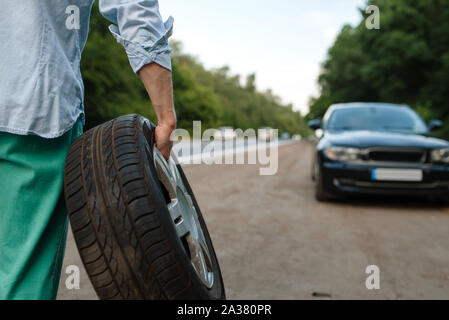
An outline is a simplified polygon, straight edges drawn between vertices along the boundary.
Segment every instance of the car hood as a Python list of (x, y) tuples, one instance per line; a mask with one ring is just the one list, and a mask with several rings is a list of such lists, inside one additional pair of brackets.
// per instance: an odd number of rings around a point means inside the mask
[(324, 136), (331, 144), (343, 146), (349, 146), (365, 148), (372, 147), (413, 147), (434, 149), (444, 147), (449, 147), (449, 142), (444, 140), (423, 135), (406, 133), (388, 132), (366, 131), (326, 131)]

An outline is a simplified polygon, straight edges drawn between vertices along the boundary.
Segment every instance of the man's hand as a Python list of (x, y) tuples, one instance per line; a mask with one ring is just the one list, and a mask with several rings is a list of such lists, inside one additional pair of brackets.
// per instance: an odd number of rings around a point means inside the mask
[(173, 144), (173, 143), (170, 138), (171, 133), (172, 133), (175, 128), (170, 126), (158, 125), (156, 128), (155, 136), (156, 138), (156, 146), (158, 149), (162, 154), (166, 160), (168, 160)]
[(139, 75), (146, 88), (156, 112), (158, 123), (156, 130), (156, 145), (158, 149), (167, 160), (169, 158), (172, 146), (172, 142), (170, 139), (170, 135), (176, 127), (176, 118), (173, 100), (173, 92), (171, 72), (168, 70), (155, 63), (152, 63), (140, 68)]

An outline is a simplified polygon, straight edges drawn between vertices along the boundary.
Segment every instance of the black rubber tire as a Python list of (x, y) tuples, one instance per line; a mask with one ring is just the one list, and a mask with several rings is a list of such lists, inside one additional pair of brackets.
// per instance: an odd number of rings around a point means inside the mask
[(324, 187), (322, 173), (318, 163), (317, 164), (316, 162), (314, 171), (315, 173), (314, 175), (315, 187), (314, 191), (315, 199), (320, 202), (325, 202), (331, 200), (331, 199), (330, 195), (326, 192)]
[(315, 161), (313, 161), (311, 167), (310, 177), (312, 181), (315, 181), (316, 180), (315, 173)]
[(100, 299), (143, 299), (147, 300), (176, 299), (225, 299), (225, 292), (220, 269), (207, 228), (189, 184), (181, 168), (182, 176), (195, 204), (211, 255), (215, 282), (210, 290), (201, 282), (192, 265), (182, 242), (177, 235), (168, 210), (161, 183), (159, 182), (152, 157), (152, 147), (154, 143), (154, 126), (146, 119), (138, 115), (123, 116), (91, 129), (75, 141), (69, 151), (66, 162), (64, 181), (65, 197), (73, 234), (83, 262), (92, 283)]

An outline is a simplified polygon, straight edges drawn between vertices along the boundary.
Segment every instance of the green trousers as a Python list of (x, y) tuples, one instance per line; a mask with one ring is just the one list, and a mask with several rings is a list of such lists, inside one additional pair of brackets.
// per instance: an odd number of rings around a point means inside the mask
[(60, 277), (66, 242), (68, 221), (63, 194), (63, 174), (65, 161), (68, 150), (73, 141), (82, 133), (82, 123), (79, 119), (72, 129), (61, 137), (53, 139), (46, 139), (33, 135), (23, 136), (0, 132), (0, 299), (40, 300), (56, 298)]

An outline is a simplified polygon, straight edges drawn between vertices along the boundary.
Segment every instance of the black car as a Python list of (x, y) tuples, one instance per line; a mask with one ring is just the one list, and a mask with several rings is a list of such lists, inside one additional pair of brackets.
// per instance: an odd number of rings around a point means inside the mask
[(438, 120), (431, 120), (427, 126), (420, 116), (408, 106), (382, 103), (348, 103), (331, 106), (326, 113), (323, 120), (311, 120), (308, 125), (315, 130), (322, 129), (321, 136), (314, 153), (312, 176), (315, 181), (315, 195), (317, 200), (324, 201), (334, 197), (355, 194), (373, 194), (393, 196), (405, 195), (416, 196), (429, 196), (433, 198), (445, 199), (449, 198), (449, 142), (432, 136), (432, 131), (441, 128), (442, 122)]

